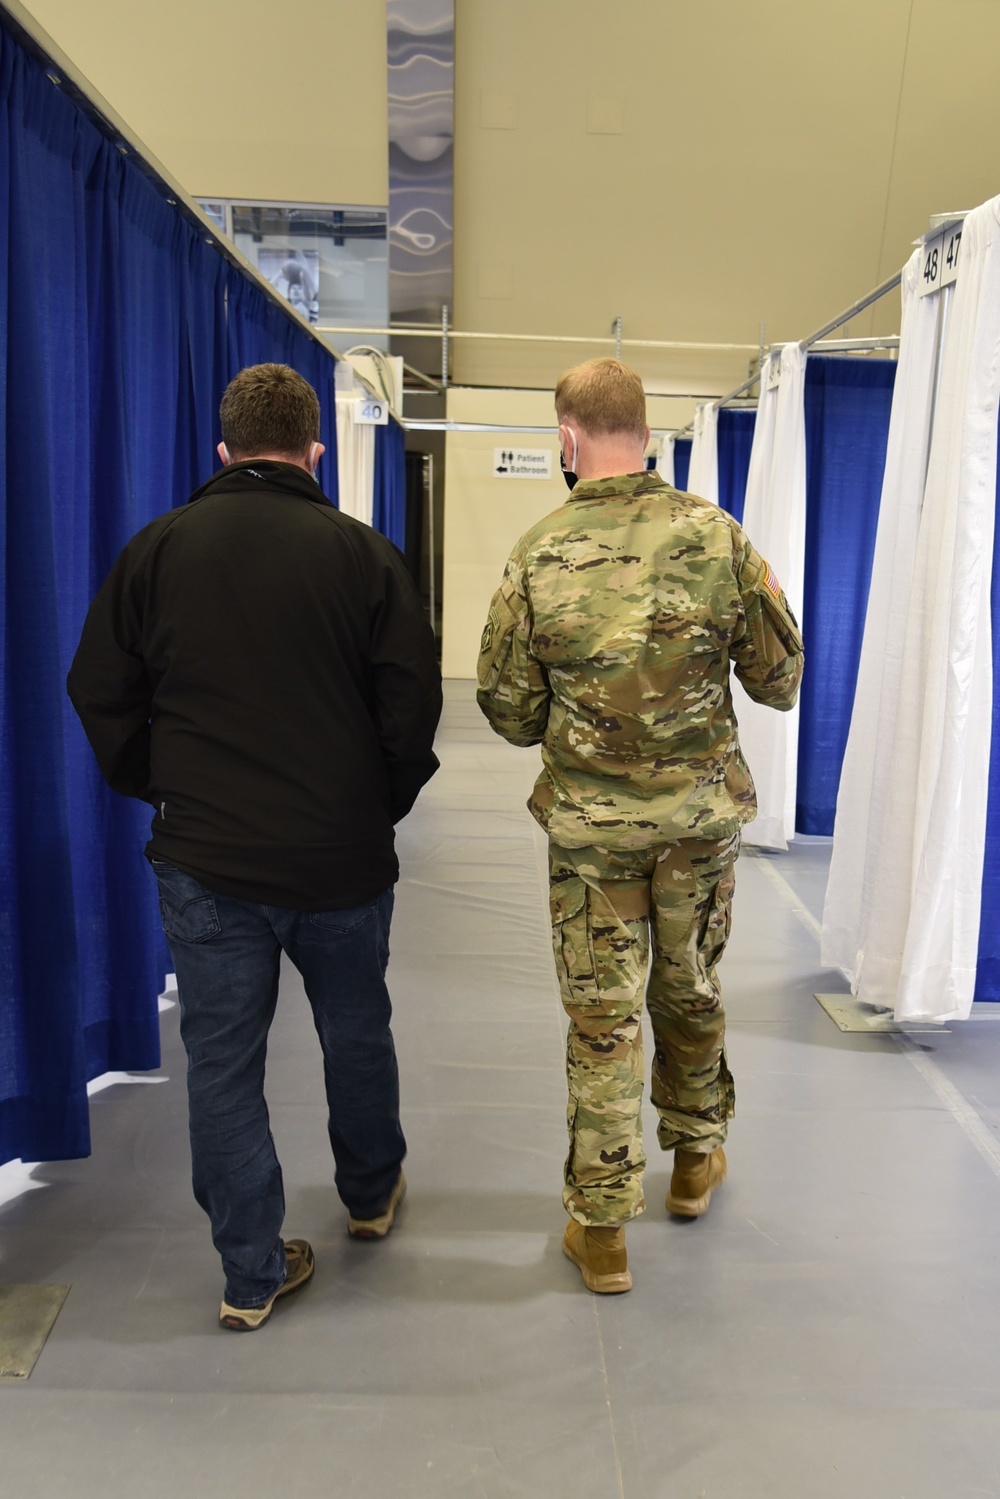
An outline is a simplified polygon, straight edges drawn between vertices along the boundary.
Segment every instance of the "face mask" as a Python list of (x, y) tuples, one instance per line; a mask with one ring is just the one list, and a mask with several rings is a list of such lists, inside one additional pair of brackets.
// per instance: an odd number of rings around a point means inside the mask
[(567, 429), (573, 439), (573, 455), (571, 460), (573, 467), (568, 469), (561, 448), (560, 452), (560, 462), (562, 473), (568, 489), (572, 491), (578, 482), (578, 476), (574, 470), (578, 459), (578, 447), (576, 435), (571, 429)]

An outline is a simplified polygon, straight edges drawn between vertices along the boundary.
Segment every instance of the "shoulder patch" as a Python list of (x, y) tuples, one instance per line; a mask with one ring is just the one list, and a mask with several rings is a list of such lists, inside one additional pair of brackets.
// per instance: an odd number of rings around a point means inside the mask
[(764, 586), (772, 595), (776, 600), (780, 600), (781, 586), (770, 565), (765, 562), (766, 574), (763, 580)]
[(490, 651), (494, 636), (500, 624), (499, 616), (495, 608), (491, 608), (482, 634), (480, 650), (481, 654)]

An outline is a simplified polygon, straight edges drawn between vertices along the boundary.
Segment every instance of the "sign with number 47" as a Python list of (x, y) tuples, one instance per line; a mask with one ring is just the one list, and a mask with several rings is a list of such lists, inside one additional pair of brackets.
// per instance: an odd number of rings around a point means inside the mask
[(944, 287), (954, 282), (957, 276), (959, 254), (962, 237), (962, 225), (960, 224), (945, 231), (942, 240), (942, 260), (940, 286)]

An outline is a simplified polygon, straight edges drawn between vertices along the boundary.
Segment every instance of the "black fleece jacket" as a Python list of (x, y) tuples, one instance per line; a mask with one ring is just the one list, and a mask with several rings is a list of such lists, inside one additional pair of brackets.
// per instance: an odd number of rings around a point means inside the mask
[(213, 890), (245, 900), (304, 910), (341, 909), (361, 904), (396, 881), (393, 824), (404, 817), (439, 764), (431, 748), (442, 701), (433, 636), (401, 557), (385, 537), (334, 509), (304, 469), (262, 459), (228, 466), (197, 491), (186, 505), (154, 520), (127, 544), (90, 608), (67, 686), (106, 780), (119, 793), (148, 800), (156, 809), (146, 856), (173, 862)]

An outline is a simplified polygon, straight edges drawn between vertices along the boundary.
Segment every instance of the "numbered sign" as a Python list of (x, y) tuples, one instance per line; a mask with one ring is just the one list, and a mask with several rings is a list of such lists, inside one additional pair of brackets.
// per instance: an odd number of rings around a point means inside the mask
[(781, 373), (781, 359), (780, 354), (775, 354), (770, 357), (767, 364), (766, 389), (772, 390), (778, 387), (780, 383)]
[(928, 295), (939, 290), (941, 286), (942, 252), (945, 235), (941, 234), (924, 243), (921, 265), (919, 292), (921, 296)]
[(959, 253), (962, 237), (962, 226), (958, 225), (946, 231), (942, 238), (940, 283), (942, 287), (953, 283), (957, 276)]
[(359, 424), (378, 425), (387, 425), (389, 417), (388, 405), (385, 401), (374, 398), (361, 399), (357, 404), (355, 414), (355, 419)]
[(957, 223), (924, 243), (921, 266), (919, 291), (921, 296), (931, 294), (956, 281), (963, 225)]

